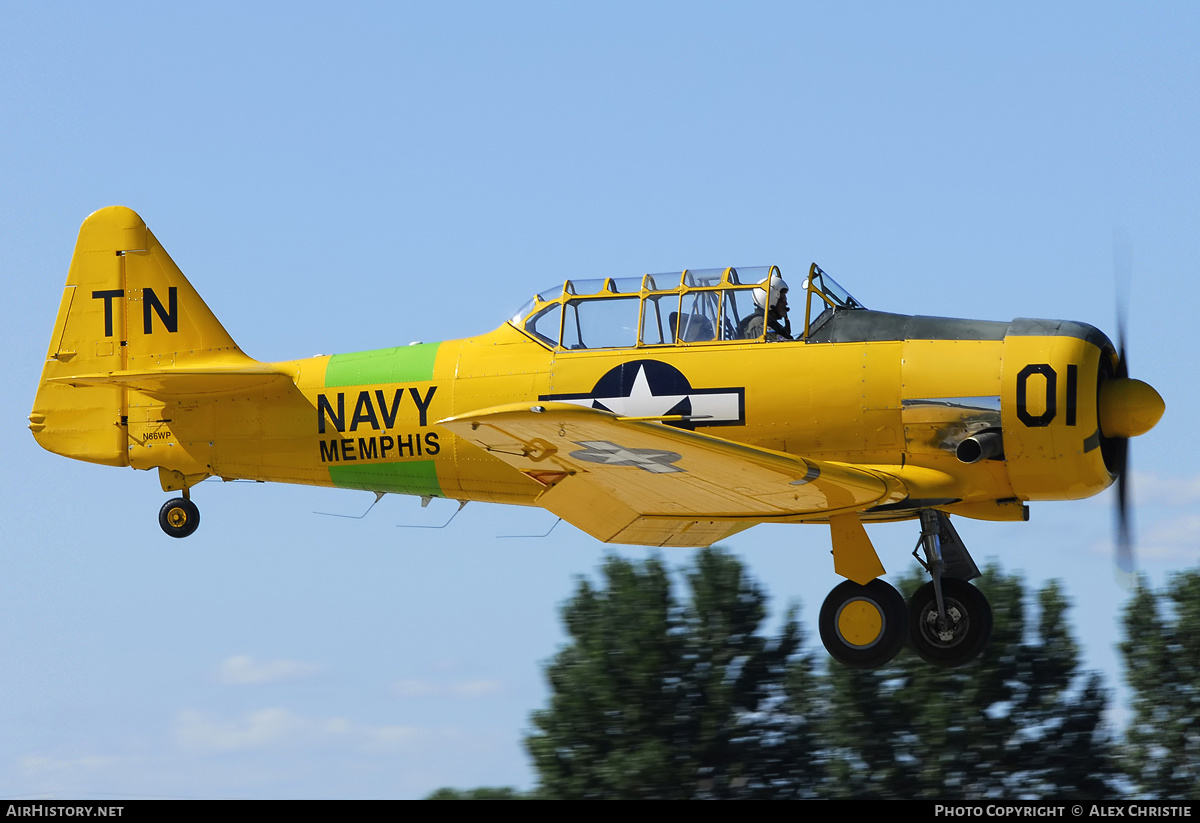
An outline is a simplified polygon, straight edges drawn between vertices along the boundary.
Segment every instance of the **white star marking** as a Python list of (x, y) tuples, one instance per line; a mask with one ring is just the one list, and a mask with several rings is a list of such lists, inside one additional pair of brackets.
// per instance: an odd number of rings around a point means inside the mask
[(675, 452), (653, 449), (629, 449), (608, 441), (576, 441), (586, 449), (571, 452), (571, 457), (600, 464), (623, 466), (634, 466), (652, 473), (665, 473), (686, 471), (671, 464), (681, 459), (681, 455)]
[(691, 399), (691, 416), (717, 422), (722, 421), (737, 421), (739, 417), (739, 396), (734, 392), (715, 394), (654, 394), (645, 373), (645, 366), (640, 366), (628, 396), (579, 398), (559, 401), (591, 408), (594, 402), (598, 402), (613, 413), (623, 417), (659, 417), (667, 415), (672, 409), (685, 399)]

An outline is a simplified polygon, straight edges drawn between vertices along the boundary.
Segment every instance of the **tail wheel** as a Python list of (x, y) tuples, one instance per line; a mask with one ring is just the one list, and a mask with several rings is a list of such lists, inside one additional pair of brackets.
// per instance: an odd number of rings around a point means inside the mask
[(824, 601), (819, 618), (819, 629), (822, 641), (830, 655), (839, 662), (849, 667), (868, 669), (880, 667), (892, 660), (904, 644), (908, 634), (908, 612), (903, 599), (897, 590), (882, 580), (876, 579), (864, 586), (848, 580), (836, 587)]
[(922, 659), (933, 665), (947, 668), (965, 665), (978, 656), (990, 639), (993, 623), (992, 610), (985, 596), (975, 587), (964, 581), (952, 578), (942, 578), (941, 583), (946, 616), (943, 622), (939, 617), (935, 591), (933, 582), (925, 584), (911, 598), (909, 606), (910, 621), (909, 626), (911, 644)]
[(159, 525), (167, 535), (177, 538), (183, 538), (189, 536), (197, 529), (200, 519), (198, 507), (189, 500), (182, 498), (175, 498), (166, 502), (159, 511)]

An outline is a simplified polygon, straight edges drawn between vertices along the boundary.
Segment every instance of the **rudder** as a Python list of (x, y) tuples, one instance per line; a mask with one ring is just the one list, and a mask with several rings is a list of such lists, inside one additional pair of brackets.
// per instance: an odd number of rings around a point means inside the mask
[(74, 458), (109, 465), (129, 465), (126, 410), (129, 389), (119, 381), (125, 375), (193, 369), (233, 369), (260, 366), (243, 354), (136, 212), (115, 205), (92, 213), (81, 226), (33, 409), (29, 419), (36, 439), (45, 449)]

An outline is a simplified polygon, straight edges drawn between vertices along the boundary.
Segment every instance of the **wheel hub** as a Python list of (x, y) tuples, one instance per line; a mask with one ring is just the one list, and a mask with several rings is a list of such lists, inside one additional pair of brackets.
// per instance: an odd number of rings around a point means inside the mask
[(931, 642), (946, 646), (951, 646), (961, 641), (969, 628), (969, 619), (959, 603), (953, 601), (946, 601), (946, 618), (943, 622), (939, 617), (936, 609), (927, 610), (921, 625), (923, 633)]
[(884, 615), (880, 606), (870, 599), (858, 598), (845, 603), (838, 612), (836, 622), (839, 635), (850, 645), (860, 648), (869, 648), (877, 643), (882, 636), (885, 625)]
[(168, 520), (171, 525), (176, 528), (180, 528), (186, 525), (188, 517), (186, 511), (178, 507), (174, 507), (168, 513)]

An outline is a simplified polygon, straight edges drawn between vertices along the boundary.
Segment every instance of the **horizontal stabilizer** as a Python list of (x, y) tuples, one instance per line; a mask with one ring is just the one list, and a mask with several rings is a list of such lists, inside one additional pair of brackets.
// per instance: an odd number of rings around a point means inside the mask
[(279, 381), (289, 379), (289, 375), (281, 374), (263, 365), (243, 368), (178, 369), (138, 371), (124, 371), (64, 376), (49, 378), (48, 382), (61, 383), (76, 387), (91, 386), (121, 386), (137, 390), (156, 397), (173, 397), (189, 395), (205, 395), (238, 392), (263, 386)]

